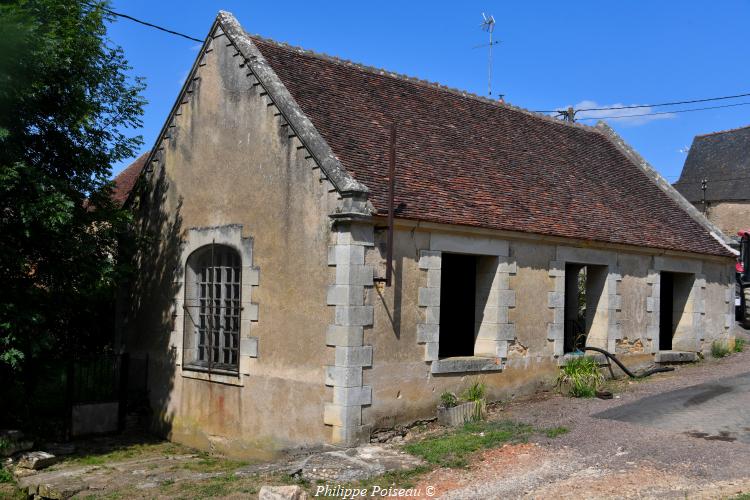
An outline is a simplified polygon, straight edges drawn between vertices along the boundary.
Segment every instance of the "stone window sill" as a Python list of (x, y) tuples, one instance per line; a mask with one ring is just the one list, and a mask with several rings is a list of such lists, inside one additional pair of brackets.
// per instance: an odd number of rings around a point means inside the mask
[(182, 377), (187, 378), (212, 382), (228, 385), (245, 386), (242, 378), (238, 372), (223, 370), (212, 370), (210, 373), (206, 367), (198, 365), (184, 365), (181, 373)]
[(431, 373), (435, 374), (456, 373), (485, 372), (502, 371), (503, 366), (500, 358), (493, 358), (473, 356), (468, 356), (464, 357), (454, 357), (441, 359), (433, 361), (431, 365)]

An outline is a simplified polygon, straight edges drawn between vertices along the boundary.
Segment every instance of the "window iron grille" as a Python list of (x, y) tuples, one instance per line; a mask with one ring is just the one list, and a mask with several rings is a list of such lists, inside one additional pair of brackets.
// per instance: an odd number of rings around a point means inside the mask
[(184, 305), (192, 325), (193, 344), (195, 353), (192, 364), (210, 371), (238, 371), (239, 363), (241, 300), (241, 259), (237, 251), (229, 247), (212, 242), (209, 249), (198, 250), (191, 264), (194, 275), (193, 292)]

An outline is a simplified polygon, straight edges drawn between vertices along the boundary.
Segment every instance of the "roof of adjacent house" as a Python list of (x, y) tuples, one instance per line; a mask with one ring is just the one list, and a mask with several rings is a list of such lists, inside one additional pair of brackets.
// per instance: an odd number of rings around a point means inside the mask
[(121, 205), (125, 203), (137, 180), (150, 153), (149, 150), (140, 156), (131, 164), (119, 173), (114, 180), (114, 187), (112, 195), (112, 199)]
[(695, 136), (679, 179), (674, 185), (690, 202), (698, 202), (702, 200), (701, 180), (706, 179), (706, 201), (735, 200), (750, 200), (750, 126)]
[(252, 41), (340, 160), (345, 169), (358, 181), (369, 187), (372, 204), (381, 212), (387, 210), (389, 133), (392, 122), (397, 122), (395, 207), (399, 218), (533, 233), (690, 252), (727, 255), (727, 251), (639, 168), (609, 138), (595, 128), (562, 123), (554, 119), (427, 82), (325, 56), (253, 36)]

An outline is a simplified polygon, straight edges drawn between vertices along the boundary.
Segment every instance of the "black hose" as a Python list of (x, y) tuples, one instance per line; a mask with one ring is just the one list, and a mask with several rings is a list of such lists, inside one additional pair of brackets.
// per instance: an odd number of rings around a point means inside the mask
[(637, 375), (633, 373), (620, 362), (614, 355), (603, 349), (596, 347), (585, 347), (584, 349), (601, 353), (611, 360), (615, 362), (622, 371), (631, 378), (637, 379), (647, 377), (656, 373), (674, 371), (674, 367), (656, 367), (645, 371)]

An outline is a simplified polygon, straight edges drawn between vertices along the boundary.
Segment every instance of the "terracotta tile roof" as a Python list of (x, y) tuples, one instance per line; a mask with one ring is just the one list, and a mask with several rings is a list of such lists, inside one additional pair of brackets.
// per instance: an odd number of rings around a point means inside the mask
[(399, 218), (516, 231), (725, 256), (729, 253), (643, 173), (606, 137), (593, 128), (568, 124), (436, 85), (308, 52), (257, 37), (251, 39), (345, 167), (359, 181), (369, 187), (372, 204), (379, 210), (387, 210), (387, 160), (390, 122), (398, 121), (396, 206), (400, 206)]
[(126, 201), (138, 178), (149, 155), (150, 151), (147, 151), (140, 156), (136, 160), (117, 175), (114, 180), (115, 185), (113, 190), (112, 199), (121, 205)]

